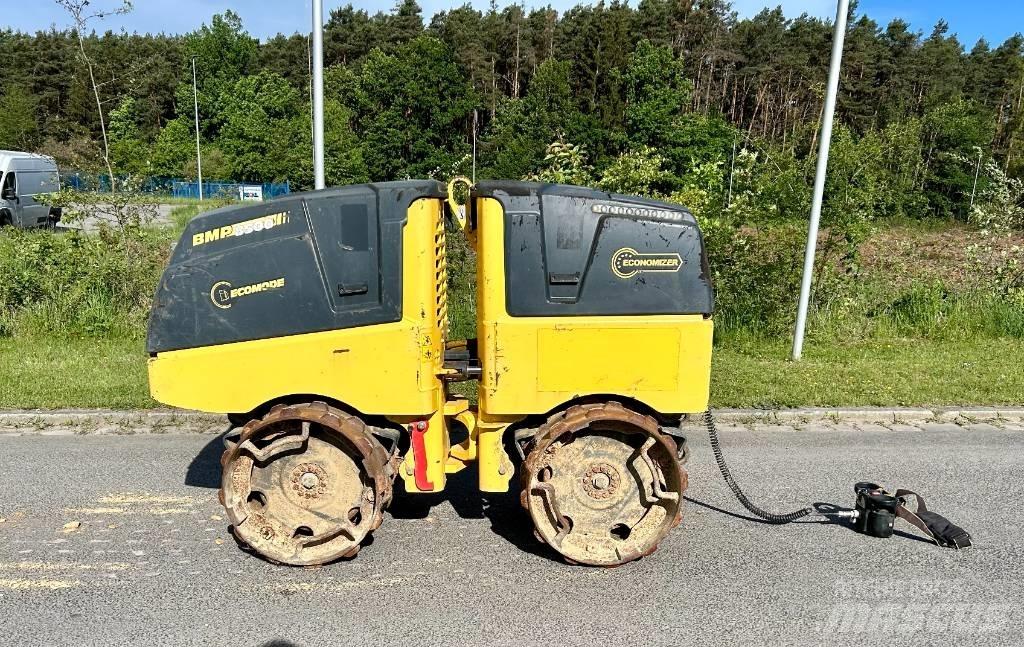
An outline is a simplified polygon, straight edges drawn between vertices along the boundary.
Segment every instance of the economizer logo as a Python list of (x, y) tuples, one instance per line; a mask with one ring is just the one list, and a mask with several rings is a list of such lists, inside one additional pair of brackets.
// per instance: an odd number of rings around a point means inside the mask
[(642, 272), (678, 272), (683, 263), (679, 253), (640, 253), (631, 248), (623, 248), (616, 251), (611, 257), (611, 269), (616, 276), (623, 279), (628, 279)]
[(227, 309), (231, 308), (235, 300), (242, 297), (285, 287), (285, 278), (279, 278), (234, 288), (228, 281), (221, 281), (214, 284), (210, 291), (210, 299), (215, 306), (221, 309)]

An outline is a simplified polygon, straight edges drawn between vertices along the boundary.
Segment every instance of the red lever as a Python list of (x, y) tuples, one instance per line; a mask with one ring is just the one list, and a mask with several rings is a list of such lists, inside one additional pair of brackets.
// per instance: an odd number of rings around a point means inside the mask
[(417, 489), (424, 491), (434, 491), (434, 484), (427, 478), (427, 460), (424, 436), (429, 426), (428, 421), (419, 421), (409, 425), (414, 459), (414, 476)]

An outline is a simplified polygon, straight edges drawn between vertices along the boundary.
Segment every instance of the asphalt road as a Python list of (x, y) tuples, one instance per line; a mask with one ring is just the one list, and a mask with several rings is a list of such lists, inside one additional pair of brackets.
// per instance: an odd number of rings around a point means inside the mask
[(931, 506), (972, 531), (977, 546), (963, 551), (939, 549), (909, 533), (886, 540), (866, 538), (843, 526), (812, 521), (777, 528), (746, 519), (715, 470), (705, 438), (694, 431), (687, 507), (683, 522), (654, 555), (616, 570), (567, 566), (536, 543), (513, 494), (482, 499), (471, 491), (472, 473), (454, 477), (449, 495), (418, 498), (400, 494), (382, 526), (356, 559), (316, 569), (279, 568), (241, 551), (229, 536), (216, 499), (219, 440), (210, 436), (0, 437), (0, 643), (14, 645), (383, 645), (500, 645), (859, 644), (1020, 645), (1024, 567), (1019, 511), (1024, 485), (1023, 427), (994, 429), (981, 425), (969, 430), (940, 425), (926, 431), (725, 429), (721, 436), (735, 476), (762, 505), (791, 508), (808, 500), (851, 505), (851, 483), (868, 478), (925, 492)]

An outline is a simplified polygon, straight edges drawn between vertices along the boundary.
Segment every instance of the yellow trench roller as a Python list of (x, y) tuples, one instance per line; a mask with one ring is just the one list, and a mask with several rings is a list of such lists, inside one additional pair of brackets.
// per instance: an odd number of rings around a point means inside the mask
[[(355, 555), (367, 535), (380, 524), (398, 474), (407, 493), (442, 492), (448, 476), (476, 461), (481, 492), (507, 492), (516, 474), (520, 497), (541, 539), (571, 562), (612, 566), (649, 554), (679, 519), (687, 479), (681, 417), (707, 408), (711, 355), (713, 294), (701, 235), (693, 215), (678, 205), (569, 186), (515, 182), (465, 183), (469, 198), (460, 206), (453, 197), (459, 182), (410, 181), (342, 187), (214, 211), (192, 221), (180, 240), (157, 291), (147, 336), (152, 397), (171, 406), (227, 414), (237, 428), (227, 436), (221, 497), (237, 536), (270, 560), (295, 565), (317, 564)], [(448, 233), (461, 236), (460, 263), (476, 257), (475, 296), (462, 286), (450, 292)], [(476, 339), (449, 339), (449, 312), (456, 312), (460, 330), (475, 314)], [(476, 382), (475, 398), (459, 394), (472, 392), (456, 385)], [(459, 283), (470, 283), (460, 266)]]

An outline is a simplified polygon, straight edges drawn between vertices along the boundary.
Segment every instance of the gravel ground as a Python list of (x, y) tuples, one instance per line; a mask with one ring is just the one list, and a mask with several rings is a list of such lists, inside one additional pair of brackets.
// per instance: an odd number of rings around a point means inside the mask
[[(74, 229), (83, 230), (87, 232), (92, 232), (98, 230), (99, 220), (91, 217), (72, 224), (62, 223), (58, 224), (58, 229)], [(154, 224), (168, 224), (172, 222), (171, 215), (173, 209), (180, 205), (168, 204), (156, 204)]]

